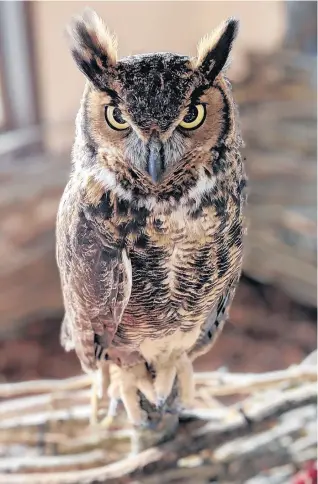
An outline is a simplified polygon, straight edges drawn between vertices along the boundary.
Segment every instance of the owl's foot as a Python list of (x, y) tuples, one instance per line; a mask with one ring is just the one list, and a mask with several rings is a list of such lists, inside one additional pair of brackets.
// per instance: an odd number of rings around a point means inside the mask
[(90, 424), (94, 426), (98, 424), (98, 415), (100, 402), (105, 395), (110, 381), (109, 374), (109, 369), (107, 364), (101, 364), (98, 369), (93, 375), (93, 379), (91, 389), (91, 403)]
[(115, 396), (123, 402), (129, 421), (135, 426), (148, 426), (148, 421), (147, 416), (140, 406), (140, 399), (138, 392), (142, 393), (150, 403), (155, 404), (155, 395), (152, 381), (150, 376), (144, 363), (140, 363), (130, 368), (120, 368), (116, 365), (112, 365), (111, 372), (112, 384), (109, 389), (108, 395), (114, 398)]
[(98, 421), (99, 402), (103, 395), (103, 381), (105, 377), (107, 378), (105, 374), (105, 367), (100, 367), (93, 375), (93, 379), (91, 389), (91, 404), (90, 425), (96, 425)]
[(163, 408), (167, 399), (171, 392), (175, 378), (177, 375), (180, 407), (189, 409), (193, 407), (195, 391), (194, 384), (193, 369), (192, 362), (186, 354), (184, 354), (171, 364), (171, 362), (167, 362), (167, 364), (162, 366), (159, 365), (155, 367), (156, 377), (154, 382), (154, 386), (156, 397), (156, 404), (158, 408)]
[(114, 421), (117, 414), (117, 410), (120, 399), (118, 398), (111, 397), (109, 403), (109, 405), (106, 417), (104, 417), (100, 423), (100, 426), (107, 429), (111, 427)]
[[(150, 428), (150, 424), (146, 413), (142, 409), (140, 405), (140, 397), (139, 393), (140, 391), (151, 404), (155, 405), (155, 395), (152, 380), (145, 365), (142, 363), (129, 368), (121, 368), (114, 364), (102, 364), (93, 376), (93, 381), (91, 389), (91, 412), (90, 421), (91, 425), (100, 425), (105, 428), (109, 428), (112, 424), (117, 414), (117, 408), (120, 401), (123, 403), (129, 420), (134, 426), (142, 428)], [(106, 396), (107, 392), (109, 400), (109, 405), (106, 417), (100, 422), (98, 421), (99, 405), (102, 398)]]

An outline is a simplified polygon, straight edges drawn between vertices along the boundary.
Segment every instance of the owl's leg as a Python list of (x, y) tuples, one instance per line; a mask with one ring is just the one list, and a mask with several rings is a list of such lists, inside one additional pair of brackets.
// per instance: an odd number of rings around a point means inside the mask
[(195, 392), (195, 387), (193, 370), (193, 366), (191, 361), (187, 354), (184, 353), (176, 362), (176, 371), (178, 380), (179, 396), (181, 406), (185, 408), (189, 409), (193, 406), (194, 402)]
[(174, 364), (168, 361), (163, 365), (159, 365), (156, 368), (156, 375), (154, 384), (154, 388), (156, 396), (156, 405), (158, 408), (162, 408), (171, 392), (172, 388), (176, 375), (176, 368)]
[(128, 368), (121, 368), (115, 364), (110, 364), (110, 376), (111, 382), (108, 388), (109, 405), (106, 417), (102, 420), (101, 425), (106, 428), (110, 426), (116, 416), (118, 403), (121, 400), (125, 408), (129, 421), (134, 425), (139, 426), (145, 423), (145, 417), (140, 405), (139, 391), (144, 395), (149, 402), (154, 403), (155, 397), (152, 381), (150, 376), (144, 363)]
[(194, 386), (193, 369), (191, 361), (185, 353), (180, 356), (171, 360), (169, 360), (163, 364), (157, 364), (155, 368), (156, 376), (154, 384), (154, 388), (156, 393), (156, 404), (158, 408), (162, 408), (171, 392), (176, 376), (178, 380), (179, 397), (180, 399), (181, 405), (188, 408), (192, 406), (194, 399)]
[(93, 379), (91, 389), (91, 406), (90, 425), (96, 425), (98, 421), (99, 402), (105, 394), (107, 387), (109, 383), (109, 377), (108, 366), (100, 362), (98, 369), (93, 375)]
[(119, 382), (120, 396), (125, 408), (128, 418), (132, 424), (139, 426), (145, 424), (145, 416), (140, 406), (140, 399), (138, 393), (139, 390), (146, 398), (149, 402), (154, 403), (155, 401), (155, 395), (151, 378), (145, 364), (141, 363), (129, 368), (118, 368), (119, 372)]
[(110, 378), (111, 382), (108, 388), (107, 392), (109, 400), (108, 409), (106, 417), (101, 421), (100, 425), (105, 428), (109, 428), (113, 422), (117, 414), (117, 410), (120, 399), (120, 393), (119, 382), (116, 376), (116, 370), (117, 366), (111, 364), (109, 370)]
[(99, 401), (106, 393), (106, 389), (108, 385), (107, 393), (109, 398), (108, 411), (106, 417), (101, 421), (100, 425), (106, 428), (110, 427), (117, 413), (117, 409), (120, 399), (125, 408), (129, 421), (134, 425), (139, 426), (145, 423), (145, 415), (140, 406), (140, 398), (138, 392), (141, 392), (150, 403), (154, 404), (155, 396), (152, 380), (144, 363), (141, 363), (128, 368), (120, 368), (115, 364), (101, 363), (99, 369), (94, 375), (91, 397), (91, 423), (96, 424), (98, 420), (98, 413)]

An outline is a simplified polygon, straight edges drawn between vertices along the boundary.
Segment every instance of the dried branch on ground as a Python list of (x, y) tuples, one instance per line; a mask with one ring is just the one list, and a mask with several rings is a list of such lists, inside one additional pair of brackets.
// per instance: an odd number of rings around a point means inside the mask
[(314, 355), (303, 363), (281, 371), (259, 374), (238, 374), (221, 371), (196, 373), (196, 405), (192, 411), (182, 415), (178, 431), (172, 440), (133, 455), (131, 451), (135, 432), (128, 425), (123, 411), (119, 415), (114, 428), (110, 430), (89, 427), (89, 393), (90, 377), (86, 375), (57, 381), (39, 381), (0, 385), (0, 484), (29, 484), (134, 483), (152, 484), (180, 482), (238, 482), (245, 483), (254, 478), (261, 483), (266, 468), (267, 482), (289, 482), (290, 478), (304, 462), (315, 459), (317, 446), (316, 430), (317, 370)]

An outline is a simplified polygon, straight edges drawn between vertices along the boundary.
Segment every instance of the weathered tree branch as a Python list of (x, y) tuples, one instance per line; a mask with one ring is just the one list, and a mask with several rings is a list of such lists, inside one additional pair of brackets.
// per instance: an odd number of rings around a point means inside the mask
[[(157, 484), (172, 482), (177, 479), (183, 482), (205, 483), (217, 475), (221, 482), (245, 482), (265, 467), (269, 468), (280, 467), (288, 463), (296, 466), (303, 461), (316, 456), (316, 419), (315, 405), (317, 397), (316, 370), (313, 365), (303, 364), (283, 371), (256, 375), (245, 375), (216, 372), (196, 375), (198, 391), (198, 404), (206, 405), (184, 414), (185, 421), (181, 422), (177, 434), (173, 440), (134, 455), (129, 455), (131, 439), (134, 433), (120, 416), (120, 430), (104, 431), (88, 428), (87, 423), (89, 412), (89, 391), (83, 390), (89, 382), (84, 378), (72, 379), (52, 385), (53, 392), (1, 402), (0, 407), (0, 443), (10, 449), (16, 443), (26, 446), (25, 456), (0, 459), (0, 483), (10, 484), (25, 483), (35, 484), (130, 483)], [(220, 395), (251, 394), (245, 400), (226, 406), (214, 398)], [(15, 384), (14, 395), (27, 393), (26, 388)], [(27, 453), (29, 446), (38, 451), (36, 457)], [(46, 382), (36, 385), (39, 393), (45, 388)], [(200, 400), (200, 389), (205, 398)]]

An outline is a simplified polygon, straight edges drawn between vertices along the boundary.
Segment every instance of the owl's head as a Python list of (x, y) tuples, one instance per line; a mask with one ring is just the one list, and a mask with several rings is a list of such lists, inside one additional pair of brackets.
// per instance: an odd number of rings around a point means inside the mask
[(72, 54), (79, 68), (88, 79), (82, 104), (80, 122), (78, 128), (85, 143), (93, 153), (110, 150), (117, 151), (129, 165), (149, 175), (155, 183), (159, 183), (166, 174), (174, 170), (187, 153), (197, 150), (208, 152), (233, 135), (235, 128), (235, 109), (229, 86), (222, 73), (229, 56), (233, 41), (237, 35), (238, 23), (235, 19), (229, 19), (212, 34), (201, 41), (195, 58), (169, 53), (162, 53), (135, 55), (117, 60), (117, 41), (109, 32), (95, 12), (87, 9), (82, 17), (75, 18), (68, 30), (71, 41)]

